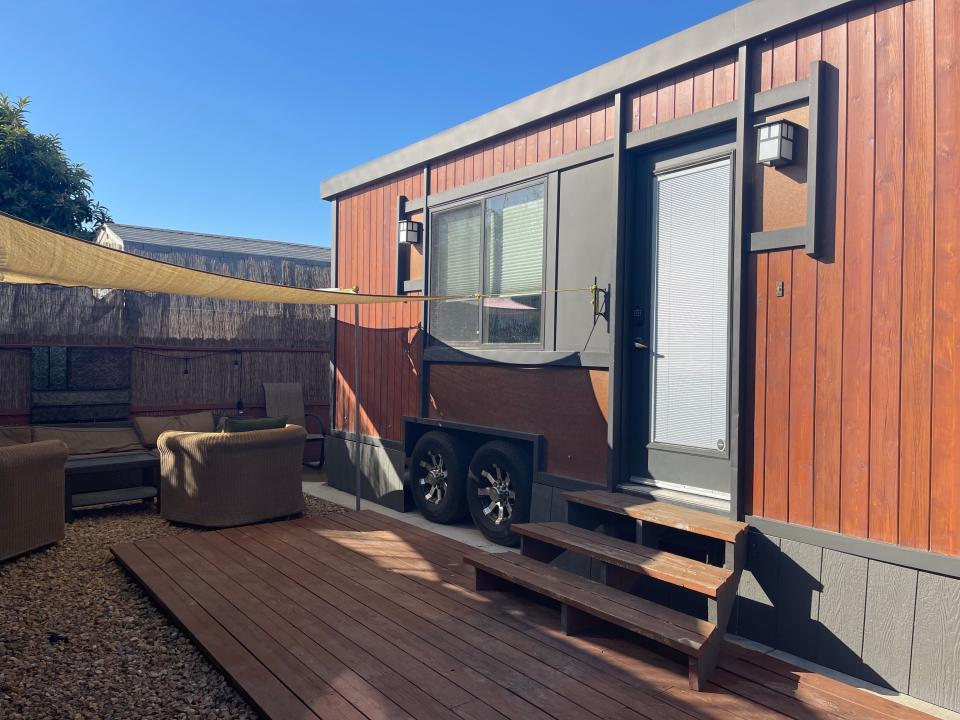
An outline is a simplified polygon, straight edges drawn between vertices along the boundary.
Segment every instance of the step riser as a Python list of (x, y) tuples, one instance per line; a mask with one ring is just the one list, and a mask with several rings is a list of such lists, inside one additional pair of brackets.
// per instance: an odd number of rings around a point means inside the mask
[[(697, 691), (704, 689), (709, 675), (715, 665), (723, 637), (715, 626), (705, 625), (708, 635), (698, 635), (681, 626), (670, 624), (653, 616), (646, 616), (610, 601), (610, 590), (598, 591), (597, 603), (581, 604), (589, 595), (580, 590), (581, 600), (557, 596), (557, 590), (551, 590), (531, 575), (532, 568), (523, 564), (518, 568), (513, 561), (502, 556), (465, 556), (464, 561), (475, 566), (476, 586), (477, 591), (515, 591), (519, 588), (539, 593), (559, 601), (561, 606), (560, 628), (565, 634), (574, 635), (587, 632), (604, 623), (612, 624), (657, 641), (688, 655), (688, 681), (691, 689)], [(553, 581), (557, 574), (549, 572), (549, 566), (543, 566), (545, 581)], [(606, 609), (601, 609), (600, 594), (606, 596)]]
[(525, 556), (543, 563), (548, 564), (552, 562), (567, 550), (563, 548), (555, 546), (535, 538), (525, 536), (521, 536), (521, 553)]
[[(747, 525), (693, 509), (683, 508), (656, 501), (642, 501), (627, 495), (598, 491), (563, 492), (561, 496), (567, 503), (569, 526), (588, 531), (600, 530), (603, 535), (664, 553), (660, 555), (631, 550), (615, 541), (604, 541), (571, 531), (532, 529), (525, 534), (521, 529), (523, 554), (544, 563), (553, 562), (565, 552), (600, 563), (602, 585), (635, 596), (650, 595), (651, 588), (676, 587), (675, 593), (699, 592), (705, 598), (707, 615), (715, 630), (689, 661), (689, 683), (692, 690), (702, 690), (717, 663), (745, 560)], [(580, 613), (564, 609), (563, 615), (564, 631), (573, 633), (589, 625), (590, 621)], [(683, 558), (683, 554), (698, 554), (703, 549), (705, 562)], [(724, 578), (707, 569), (721, 565), (728, 573)]]
[(654, 500), (647, 500), (619, 493), (610, 493), (603, 491), (578, 491), (562, 493), (561, 497), (568, 502), (568, 513), (584, 513), (580, 508), (588, 508), (612, 515), (629, 518), (646, 523), (667, 527), (697, 535), (714, 538), (726, 542), (736, 542), (743, 537), (747, 529), (746, 524), (724, 518), (701, 511), (685, 508)]
[(565, 529), (559, 523), (520, 524), (513, 528), (522, 538), (522, 555), (549, 564), (565, 552), (597, 562), (605, 576), (622, 578), (624, 585), (634, 584), (638, 578), (648, 578), (712, 598), (724, 591), (732, 576), (731, 572), (667, 553), (612, 539), (593, 532), (585, 532), (572, 527)]

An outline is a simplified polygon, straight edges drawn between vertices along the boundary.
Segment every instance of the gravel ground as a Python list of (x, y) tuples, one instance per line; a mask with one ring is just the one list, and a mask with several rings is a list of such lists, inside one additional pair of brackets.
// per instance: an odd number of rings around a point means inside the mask
[[(4, 720), (102, 719), (256, 718), (254, 711), (194, 646), (191, 641), (162, 614), (114, 560), (109, 545), (164, 535), (191, 533), (199, 530), (171, 525), (149, 507), (137, 504), (78, 512), (76, 522), (67, 526), (65, 539), (55, 546), (0, 564), (0, 717)], [(307, 516), (344, 511), (339, 506), (306, 496)]]

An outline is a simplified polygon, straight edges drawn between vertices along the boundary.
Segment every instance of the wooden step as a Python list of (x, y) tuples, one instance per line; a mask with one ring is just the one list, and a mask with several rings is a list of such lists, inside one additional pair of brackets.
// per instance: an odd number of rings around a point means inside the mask
[(527, 547), (529, 539), (596, 559), (634, 573), (650, 577), (700, 593), (711, 598), (716, 598), (727, 589), (734, 579), (734, 573), (731, 569), (717, 567), (668, 552), (647, 547), (562, 523), (549, 522), (530, 524), (515, 524), (511, 526), (512, 530), (523, 537), (524, 555), (531, 555)]
[(477, 553), (464, 556), (464, 561), (476, 569), (476, 590), (481, 591), (509, 591), (519, 586), (559, 602), (561, 606), (561, 630), (568, 634), (576, 634), (587, 629), (598, 620), (613, 624), (665, 645), (689, 656), (689, 686), (696, 691), (702, 689), (709, 673), (714, 667), (722, 637), (714, 624), (684, 614), (624, 592), (514, 553), (488, 554)]
[(748, 528), (747, 524), (704, 511), (683, 507), (665, 502), (626, 494), (592, 490), (563, 492), (561, 496), (566, 501), (633, 518), (638, 521), (677, 529), (735, 544), (744, 536)]

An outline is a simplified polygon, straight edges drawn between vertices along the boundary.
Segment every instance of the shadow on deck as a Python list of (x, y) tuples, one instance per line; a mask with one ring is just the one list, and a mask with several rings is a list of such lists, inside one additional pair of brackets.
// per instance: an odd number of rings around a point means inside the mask
[(706, 692), (688, 690), (686, 662), (617, 629), (571, 638), (559, 632), (558, 609), (531, 596), (474, 592), (473, 568), (463, 563), (463, 556), (478, 550), (376, 513), (365, 511), (130, 543), (112, 548), (118, 560), (265, 717), (302, 719), (539, 720), (774, 718), (919, 720), (924, 714), (774, 658), (731, 645)]

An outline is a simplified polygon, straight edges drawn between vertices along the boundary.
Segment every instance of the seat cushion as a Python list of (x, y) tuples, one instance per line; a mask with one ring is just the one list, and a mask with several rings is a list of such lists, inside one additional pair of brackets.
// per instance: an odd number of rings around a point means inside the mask
[(33, 442), (32, 426), (10, 426), (0, 427), (0, 447), (14, 446)]
[(67, 444), (70, 456), (135, 451), (143, 451), (144, 447), (133, 427), (77, 428), (46, 426), (34, 426), (33, 431), (34, 441), (59, 440)]
[(143, 445), (150, 448), (156, 447), (159, 436), (165, 431), (215, 432), (215, 421), (212, 413), (208, 411), (203, 411), (197, 413), (169, 416), (142, 416), (133, 418), (134, 427)]
[(287, 418), (226, 418), (223, 424), (222, 432), (227, 433), (236, 433), (260, 430), (266, 430), (281, 429), (287, 426)]

